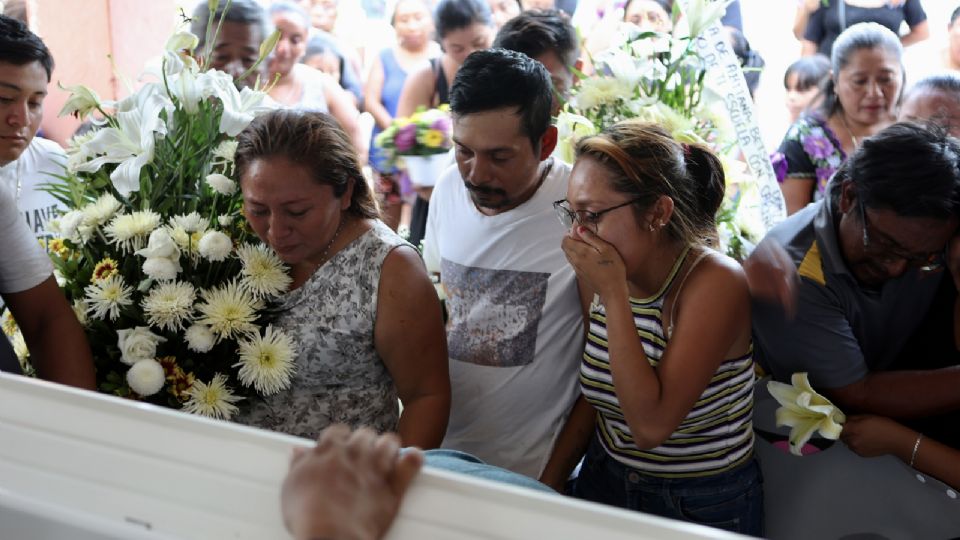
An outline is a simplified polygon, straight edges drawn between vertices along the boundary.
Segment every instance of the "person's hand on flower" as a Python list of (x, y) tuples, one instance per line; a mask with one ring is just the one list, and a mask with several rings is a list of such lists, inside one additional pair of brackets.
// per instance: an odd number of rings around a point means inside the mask
[(905, 461), (909, 460), (918, 434), (911, 429), (889, 418), (872, 415), (855, 415), (847, 418), (841, 434), (841, 439), (856, 454), (866, 457), (873, 457), (889, 454), (893, 454)]
[(383, 537), (397, 514), (403, 495), (422, 466), (423, 456), (417, 449), (400, 453), (399, 438), (394, 434), (378, 435), (365, 427), (351, 433), (347, 426), (335, 425), (324, 430), (314, 449), (296, 449), (281, 494), (281, 506), (286, 526), (296, 539), (327, 538), (341, 540), (371, 540)]
[(604, 300), (618, 296), (628, 296), (626, 272), (623, 259), (614, 247), (585, 226), (576, 224), (562, 241), (562, 248), (568, 261), (573, 268), (581, 285), (597, 293)]

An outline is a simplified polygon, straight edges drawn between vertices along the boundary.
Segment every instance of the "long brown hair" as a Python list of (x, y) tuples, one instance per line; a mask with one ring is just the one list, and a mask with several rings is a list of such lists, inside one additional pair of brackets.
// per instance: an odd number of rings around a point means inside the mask
[(247, 169), (254, 160), (279, 156), (306, 168), (317, 183), (332, 186), (336, 198), (342, 197), (352, 183), (353, 189), (348, 211), (361, 218), (380, 218), (380, 212), (370, 187), (362, 173), (358, 157), (349, 138), (333, 117), (324, 113), (282, 109), (256, 117), (238, 137), (238, 145), (235, 157), (238, 178), (242, 179)]
[(600, 134), (582, 139), (577, 146), (577, 158), (589, 157), (603, 165), (613, 176), (612, 187), (635, 200), (634, 209), (639, 219), (662, 196), (669, 196), (674, 202), (673, 215), (664, 230), (673, 238), (686, 244), (711, 244), (716, 235), (715, 217), (724, 197), (725, 181), (721, 162), (707, 147), (693, 144), (688, 145), (677, 142), (662, 128), (655, 124), (636, 120), (626, 120), (609, 127)]

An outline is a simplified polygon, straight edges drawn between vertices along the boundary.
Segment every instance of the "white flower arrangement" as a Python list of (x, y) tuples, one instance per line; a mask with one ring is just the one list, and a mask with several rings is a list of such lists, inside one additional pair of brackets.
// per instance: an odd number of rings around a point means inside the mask
[[(117, 102), (105, 101), (84, 86), (75, 86), (61, 114), (97, 115), (93, 132), (72, 139), (65, 173), (45, 188), (69, 210), (52, 224), (58, 237), (49, 241), (48, 251), (68, 297), (93, 349), (99, 391), (227, 420), (238, 410), (235, 404), (246, 395), (273, 393), (287, 387), (294, 372), (295, 344), (279, 329), (269, 325), (273, 315), (266, 309), (270, 301), (290, 286), (286, 266), (253, 235), (241, 212), (242, 201), (235, 176), (236, 135), (257, 115), (270, 109), (261, 89), (237, 89), (231, 75), (202, 68), (209, 65), (210, 50), (197, 59), (192, 53), (198, 38), (180, 30), (170, 38), (160, 59), (148, 65), (143, 85), (130, 96)], [(280, 35), (271, 34), (258, 62), (266, 57)], [(206, 43), (214, 43), (212, 26)]]
[(711, 89), (705, 64), (697, 52), (696, 41), (703, 32), (719, 20), (730, 0), (689, 0), (683, 18), (679, 2), (675, 3), (673, 17), (674, 33), (643, 32), (631, 24), (624, 25), (611, 41), (611, 47), (593, 57), (597, 75), (581, 80), (557, 120), (559, 153), (563, 160), (573, 162), (575, 145), (581, 138), (600, 132), (604, 128), (626, 119), (640, 119), (661, 125), (679, 142), (703, 144), (711, 148), (722, 160), (727, 178), (727, 195), (717, 217), (719, 248), (741, 261), (762, 237), (766, 229), (756, 216), (759, 196), (755, 181), (738, 159), (738, 142), (724, 105), (724, 97)]

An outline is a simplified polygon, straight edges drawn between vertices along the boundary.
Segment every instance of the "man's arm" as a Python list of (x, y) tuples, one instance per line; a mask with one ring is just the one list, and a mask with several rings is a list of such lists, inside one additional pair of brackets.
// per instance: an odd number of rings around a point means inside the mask
[(852, 384), (832, 389), (822, 389), (822, 393), (845, 412), (856, 413), (868, 413), (900, 419), (920, 418), (953, 411), (960, 410), (960, 366), (933, 370), (871, 372), (862, 379)]
[(3, 294), (3, 299), (17, 321), (31, 355), (31, 361), (40, 378), (51, 381), (91, 390), (95, 390), (95, 374), (91, 352), (83, 330), (53, 277), (53, 275), (34, 287), (20, 292)]

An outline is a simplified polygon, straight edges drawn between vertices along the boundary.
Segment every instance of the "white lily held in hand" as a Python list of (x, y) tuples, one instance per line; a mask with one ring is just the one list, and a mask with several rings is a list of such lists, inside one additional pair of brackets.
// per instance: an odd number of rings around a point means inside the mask
[(776, 411), (776, 426), (791, 426), (789, 438), (790, 452), (795, 455), (801, 455), (801, 449), (817, 430), (824, 438), (835, 440), (839, 438), (846, 416), (825, 397), (815, 391), (811, 386), (806, 371), (792, 374), (790, 385), (770, 380), (767, 386), (769, 392), (781, 405)]

